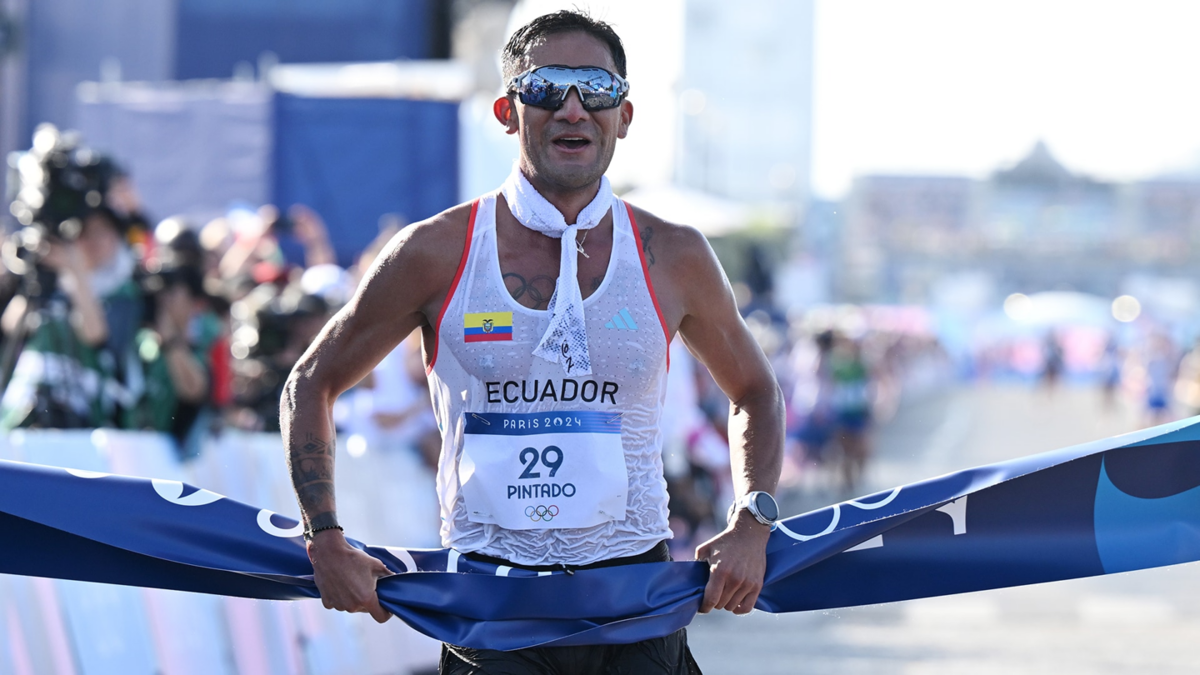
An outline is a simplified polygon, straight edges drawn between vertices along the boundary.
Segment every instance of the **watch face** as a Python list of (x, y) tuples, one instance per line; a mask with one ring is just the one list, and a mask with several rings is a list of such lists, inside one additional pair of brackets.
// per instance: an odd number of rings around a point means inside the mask
[(777, 505), (774, 499), (768, 494), (764, 492), (759, 492), (754, 498), (756, 507), (760, 515), (767, 520), (772, 521), (778, 520), (779, 514)]

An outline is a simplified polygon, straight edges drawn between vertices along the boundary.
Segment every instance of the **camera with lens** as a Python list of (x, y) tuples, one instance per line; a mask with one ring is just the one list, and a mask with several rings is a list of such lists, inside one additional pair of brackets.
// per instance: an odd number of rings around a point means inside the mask
[(232, 306), (231, 312), (236, 326), (231, 337), (234, 377), (233, 388), (236, 405), (252, 415), (256, 422), (252, 428), (271, 431), (278, 430), (279, 401), (288, 374), (303, 351), (327, 318), (330, 307), (320, 295), (306, 294), (296, 283), (281, 289), (272, 284), (262, 284)]
[(146, 271), (139, 274), (137, 281), (144, 299), (143, 319), (146, 325), (156, 325), (158, 309), (158, 298), (163, 291), (178, 285), (185, 286), (192, 298), (207, 298), (202, 272), (199, 268), (187, 265), (168, 265), (153, 271)]
[[(30, 280), (25, 292), (37, 295), (50, 294), (55, 275), (37, 265), (52, 240), (74, 240), (81, 234), (84, 220), (90, 212), (105, 210), (105, 199), (110, 183), (121, 173), (111, 159), (82, 145), (79, 135), (73, 132), (61, 132), (51, 124), (41, 124), (34, 133), (32, 148), (27, 151), (10, 153), (8, 159), (7, 196), (10, 201), (10, 212), (20, 227), (3, 243), (3, 260), (9, 270)], [(109, 217), (120, 224), (120, 219), (112, 213)]]
[(247, 320), (233, 335), (233, 349), (236, 357), (243, 358), (271, 359), (286, 351), (290, 342), (294, 341), (299, 323), (313, 318), (322, 323), (330, 308), (328, 304), (321, 296), (306, 294), (295, 284), (281, 289), (269, 284), (259, 286), (241, 301), (242, 306), (237, 313), (247, 316)]
[(163, 292), (177, 286), (184, 287), (192, 299), (216, 300), (207, 291), (204, 276), (203, 250), (194, 228), (179, 217), (171, 217), (159, 224), (154, 233), (155, 245), (144, 261), (144, 266), (135, 277), (145, 302), (143, 317), (146, 324), (152, 326), (156, 324), (160, 297)]
[(33, 136), (33, 146), (29, 151), (13, 153), (9, 157), (8, 196), (11, 201), (10, 211), (20, 225), (37, 229), (45, 235), (69, 240), (77, 238), (82, 228), (82, 220), (89, 211), (102, 207), (110, 182), (121, 173), (111, 159), (82, 145), (78, 133), (61, 132), (51, 124), (41, 124)]

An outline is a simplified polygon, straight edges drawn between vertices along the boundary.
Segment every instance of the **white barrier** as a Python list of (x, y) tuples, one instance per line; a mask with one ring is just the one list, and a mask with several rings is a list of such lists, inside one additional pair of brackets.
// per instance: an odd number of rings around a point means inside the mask
[[(380, 626), (367, 616), (325, 611), (318, 601), (274, 602), (78, 582), (0, 575), (0, 675), (106, 675), (164, 675), (402, 673), (435, 668), (440, 646), (394, 619)], [(179, 480), (295, 518), (298, 514), (279, 435), (227, 432), (207, 440), (201, 457), (186, 466), (178, 463), (172, 440), (165, 435), (100, 429), (63, 431), (15, 431), (0, 440), (0, 458), (100, 472)], [(361, 457), (339, 456), (338, 472), (339, 516), (349, 535), (369, 543), (412, 546), (437, 546), (437, 509), (433, 475), (407, 448), (370, 448)]]

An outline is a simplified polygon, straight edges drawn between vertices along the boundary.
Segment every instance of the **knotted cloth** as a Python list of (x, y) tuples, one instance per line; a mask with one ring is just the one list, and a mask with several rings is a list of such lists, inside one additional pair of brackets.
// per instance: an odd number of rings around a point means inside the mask
[(610, 209), (614, 196), (608, 178), (602, 175), (597, 195), (580, 213), (574, 224), (567, 224), (562, 213), (533, 187), (515, 162), (512, 172), (501, 188), (501, 193), (505, 198), (514, 217), (524, 226), (549, 237), (561, 239), (560, 267), (555, 289), (548, 306), (551, 317), (549, 326), (532, 354), (553, 363), (561, 363), (565, 374), (572, 376), (592, 375), (582, 295), (578, 282), (578, 252), (577, 235), (580, 230), (588, 230), (597, 226)]
[[(766, 575), (756, 609), (777, 613), (854, 606), (1115, 573), (1200, 560), (1200, 421), (1199, 417), (1088, 444), (949, 474), (848, 501), (778, 522), (768, 541)], [(174, 481), (150, 480), (0, 460), (0, 572), (280, 600), (318, 597), (299, 524), (291, 519)], [(670, 634), (694, 619), (709, 572), (702, 562), (647, 563), (546, 575), (468, 560), (455, 551), (375, 547), (348, 540), (396, 572), (376, 585), (382, 605), (415, 629), (437, 639), (466, 647), (508, 650), (544, 645), (629, 643)]]

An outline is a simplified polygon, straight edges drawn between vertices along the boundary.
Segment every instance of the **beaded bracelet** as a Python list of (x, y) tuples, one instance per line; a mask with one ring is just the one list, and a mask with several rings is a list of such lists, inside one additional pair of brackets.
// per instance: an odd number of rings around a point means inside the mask
[(344, 533), (344, 529), (339, 525), (329, 525), (307, 530), (303, 534), (305, 540), (310, 541), (317, 533), (328, 530), (333, 530), (335, 529)]

